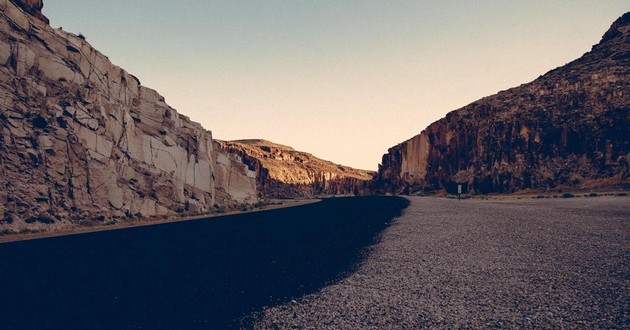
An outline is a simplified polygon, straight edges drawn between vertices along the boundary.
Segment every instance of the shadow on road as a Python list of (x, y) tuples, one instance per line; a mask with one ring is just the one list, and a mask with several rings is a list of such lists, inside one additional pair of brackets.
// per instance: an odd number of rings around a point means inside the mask
[(361, 259), (363, 250), (375, 242), (380, 232), (409, 204), (406, 199), (395, 197), (328, 198), (320, 203), (291, 208), (201, 220), (12, 243), (0, 245), (0, 281), (1, 303), (0, 324), (9, 329), (33, 328), (50, 329), (131, 329), (237, 328), (244, 317), (267, 306), (280, 304), (313, 292), (351, 272)]

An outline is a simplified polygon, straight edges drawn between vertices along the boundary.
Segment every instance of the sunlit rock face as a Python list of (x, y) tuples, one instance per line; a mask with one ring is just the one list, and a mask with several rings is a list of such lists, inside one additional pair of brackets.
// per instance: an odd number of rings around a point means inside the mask
[(376, 182), (381, 192), (405, 193), (442, 190), (455, 193), (458, 184), (462, 184), (468, 191), (476, 193), (509, 192), (526, 189), (552, 189), (560, 187), (575, 187), (588, 188), (629, 186), (630, 179), (630, 12), (616, 21), (598, 44), (580, 58), (566, 65), (551, 71), (532, 82), (482, 99), (449, 114), (444, 118), (432, 124), (418, 135), (392, 148), (383, 157)]
[(215, 170), (215, 178), (216, 198), (217, 204), (221, 205), (230, 206), (235, 203), (251, 203), (257, 201), (256, 178), (256, 172), (243, 163), (242, 157), (238, 154), (229, 152), (221, 148), (220, 143), (215, 141), (214, 152), (214, 158), (216, 162), (214, 166)]
[[(76, 222), (205, 212), (215, 205), (215, 167), (217, 163), (211, 132), (172, 109), (157, 92), (141, 85), (139, 80), (111, 62), (81, 37), (49, 26), (41, 17), (41, 1), (17, 1), (0, 0), (0, 185), (0, 226), (11, 229), (65, 226)], [(239, 185), (226, 189), (240, 201), (256, 199), (255, 186)], [(241, 172), (243, 177), (234, 174), (235, 180), (250, 180), (251, 173)], [(233, 167), (239, 167), (235, 158), (230, 158)], [(230, 200), (230, 195), (222, 195), (222, 200)]]
[(264, 197), (271, 198), (300, 198), (327, 195), (345, 195), (349, 194), (360, 195), (369, 193), (369, 183), (375, 173), (368, 171), (351, 168), (320, 159), (308, 153), (297, 151), (290, 147), (263, 140), (217, 141), (219, 149), (232, 154), (238, 154), (249, 167), (256, 172), (257, 180), (257, 188)]

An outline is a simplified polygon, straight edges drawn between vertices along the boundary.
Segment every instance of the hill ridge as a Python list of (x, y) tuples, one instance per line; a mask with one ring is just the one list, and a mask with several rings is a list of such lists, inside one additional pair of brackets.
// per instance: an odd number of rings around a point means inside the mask
[(578, 59), (550, 71), (532, 81), (481, 99), (448, 113), (445, 117), (431, 124), (419, 134), (389, 149), (383, 157), (375, 183), (381, 192), (408, 192), (445, 190), (451, 192), (461, 183), (473, 193), (510, 192), (525, 189), (553, 189), (564, 186), (571, 187), (629, 186), (630, 141), (628, 141), (630, 121), (630, 56), (630, 13), (626, 13), (611, 25), (598, 44)]

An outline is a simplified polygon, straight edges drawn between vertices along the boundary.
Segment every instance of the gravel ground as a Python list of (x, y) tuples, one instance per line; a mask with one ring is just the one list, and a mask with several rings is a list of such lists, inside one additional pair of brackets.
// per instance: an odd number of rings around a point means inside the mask
[(369, 255), (356, 272), (339, 282), (289, 304), (264, 310), (254, 325), (256, 329), (405, 329), (432, 328), (583, 328), (630, 328), (630, 198), (624, 197), (497, 201), (463, 200), (411, 197), (411, 206), (383, 233), (380, 243), (372, 247)]

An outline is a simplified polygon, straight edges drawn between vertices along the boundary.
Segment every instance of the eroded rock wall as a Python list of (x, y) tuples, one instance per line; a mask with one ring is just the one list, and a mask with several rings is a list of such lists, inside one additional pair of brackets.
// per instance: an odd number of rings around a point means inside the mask
[[(139, 80), (111, 62), (82, 38), (59, 29), (53, 29), (41, 17), (42, 1), (16, 1), (0, 0), (0, 169), (0, 228), (19, 229), (64, 226), (84, 221), (102, 221), (183, 213), (198, 213), (211, 209), (215, 203), (214, 169), (216, 162), (211, 132), (172, 109), (157, 92), (141, 85)], [(226, 190), (240, 200), (244, 194), (257, 194), (250, 186), (230, 187)]]
[(630, 12), (620, 18), (603, 37), (601, 42), (579, 59), (549, 72), (534, 81), (480, 100), (450, 113), (444, 118), (432, 124), (418, 135), (390, 149), (383, 158), (376, 181), (381, 192), (403, 193), (421, 191), (447, 190), (452, 193), (460, 182), (473, 193), (510, 192), (525, 189), (551, 189), (562, 186), (585, 188), (624, 186), (630, 183)]
[(256, 172), (249, 169), (249, 167), (243, 163), (242, 156), (222, 150), (219, 143), (215, 142), (214, 150), (215, 168), (214, 180), (216, 191), (216, 204), (229, 207), (236, 203), (252, 203), (257, 201)]
[(264, 140), (240, 140), (238, 141), (217, 141), (220, 148), (226, 152), (239, 155), (245, 164), (256, 173), (257, 181), (257, 189), (264, 198), (307, 198), (325, 195), (346, 195), (351, 194), (360, 195), (369, 194), (370, 180), (375, 173), (344, 166), (320, 159), (308, 153), (297, 151), (289, 147)]

